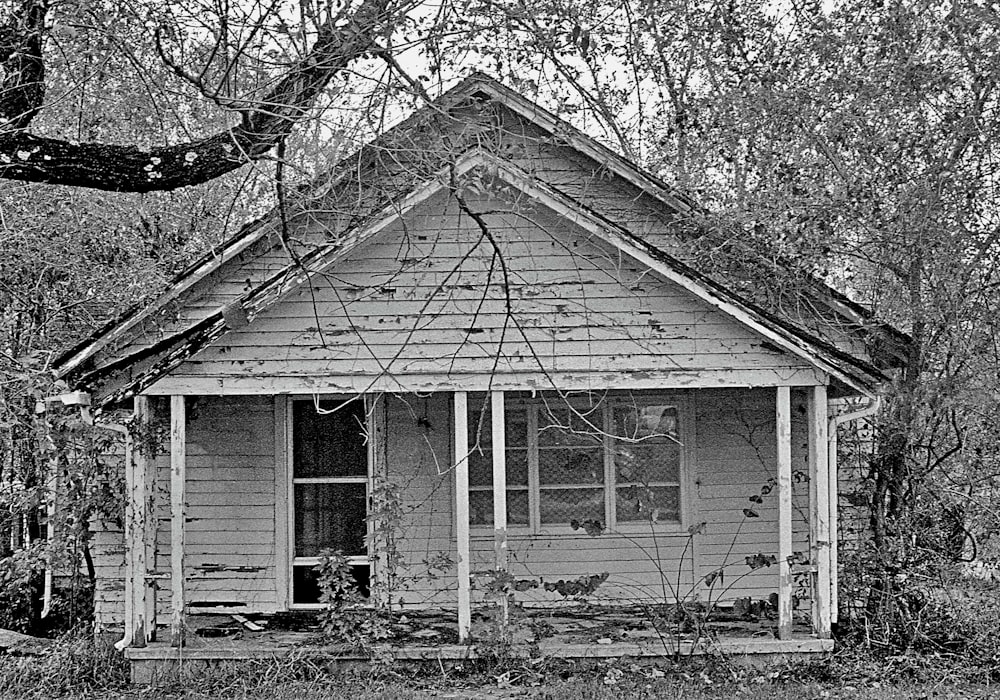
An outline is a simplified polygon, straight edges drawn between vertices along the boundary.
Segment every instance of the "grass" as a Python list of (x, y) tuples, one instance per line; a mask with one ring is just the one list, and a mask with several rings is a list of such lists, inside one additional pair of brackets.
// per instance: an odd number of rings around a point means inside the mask
[(983, 669), (967, 668), (960, 659), (935, 657), (893, 657), (876, 661), (860, 655), (841, 655), (828, 662), (778, 666), (763, 670), (731, 666), (722, 661), (641, 668), (626, 659), (587, 668), (554, 662), (499, 664), (461, 670), (428, 669), (422, 672), (405, 672), (387, 666), (366, 674), (330, 675), (317, 663), (306, 658), (234, 663), (215, 668), (209, 673), (185, 673), (183, 678), (165, 679), (155, 687), (130, 686), (127, 663), (109, 646), (98, 647), (87, 638), (69, 638), (61, 641), (44, 657), (0, 656), (0, 698), (107, 700), (122, 698), (140, 700), (255, 699), (296, 700), (340, 698), (347, 700), (402, 700), (412, 698), (534, 698), (540, 700), (637, 700), (648, 698), (671, 700), (897, 700), (932, 700), (987, 698), (998, 696), (997, 686), (988, 684)]

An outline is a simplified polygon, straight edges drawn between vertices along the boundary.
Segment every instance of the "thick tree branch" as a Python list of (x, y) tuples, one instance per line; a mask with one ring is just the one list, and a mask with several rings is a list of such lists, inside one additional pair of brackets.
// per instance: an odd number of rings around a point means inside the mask
[(19, 7), (12, 12), (8, 22), (0, 27), (0, 66), (3, 72), (3, 79), (0, 83), (0, 135), (9, 130), (17, 131), (27, 128), (42, 106), (45, 90), (44, 80), (45, 72), (42, 54), (42, 44), (45, 16), (48, 8), (46, 0), (23, 0)]
[[(391, 0), (364, 0), (352, 15), (324, 28), (311, 51), (291, 68), (270, 93), (254, 105), (243, 110), (240, 124), (203, 139), (149, 150), (126, 145), (74, 142), (37, 136), (18, 130), (0, 129), (0, 178), (43, 183), (86, 187), (104, 190), (136, 192), (163, 191), (204, 183), (265, 155), (299, 123), (307, 117), (317, 98), (333, 78), (357, 58), (376, 49), (375, 40), (392, 19), (395, 5)], [(0, 105), (0, 114), (4, 113), (6, 105)]]

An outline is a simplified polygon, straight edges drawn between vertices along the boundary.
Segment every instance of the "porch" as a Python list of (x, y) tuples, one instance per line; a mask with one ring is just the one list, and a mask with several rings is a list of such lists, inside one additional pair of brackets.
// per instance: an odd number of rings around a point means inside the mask
[[(464, 659), (477, 652), (474, 614), (498, 600), (534, 606), (587, 598), (611, 609), (641, 603), (640, 611), (675, 601), (768, 610), (769, 623), (753, 627), (738, 615), (733, 629), (715, 627), (710, 635), (675, 632), (669, 645), (659, 628), (629, 625), (630, 634), (592, 637), (593, 623), (559, 621), (556, 634), (534, 638), (529, 648), (573, 656), (664, 655), (667, 646), (686, 654), (720, 649), (729, 653), (783, 653), (828, 650), (835, 595), (835, 502), (826, 386), (633, 392), (625, 405), (604, 394), (598, 448), (554, 445), (544, 457), (537, 437), (544, 404), (509, 391), (426, 395), (417, 414), (404, 398), (365, 399), (365, 409), (351, 419), (366, 423), (360, 473), (332, 478), (296, 471), (296, 426), (324, 405), (314, 397), (170, 397), (169, 402), (147, 397), (137, 399), (137, 415), (149, 425), (169, 417), (169, 451), (155, 460), (133, 444), (129, 449), (125, 584), (126, 646), (131, 659), (189, 659), (198, 654), (273, 654), (305, 642), (307, 637), (241, 634), (238, 640), (199, 637), (203, 611), (280, 614), (286, 610), (318, 608), (318, 598), (306, 598), (317, 550), (296, 545), (312, 532), (291, 512), (306, 510), (297, 491), (333, 484), (360, 493), (363, 548), (349, 562), (374, 580), (372, 604), (407, 616), (435, 606), (449, 608), (450, 643), (431, 646), (435, 654)], [(392, 544), (405, 571), (390, 572), (376, 528), (381, 515), (363, 512), (375, 475), (391, 474), (403, 468), (408, 481), (402, 500), (424, 509), (391, 529), (407, 532)], [(583, 495), (571, 507), (598, 509), (576, 526), (546, 522), (547, 513), (567, 514), (541, 499), (566, 492), (567, 486), (539, 484), (540, 462), (565, 453), (576, 462), (589, 449), (604, 472), (568, 488)], [(623, 477), (614, 460), (642, 455), (635, 443), (652, 446), (671, 474), (642, 490), (662, 498), (659, 515), (640, 502), (641, 523), (615, 510)], [(646, 442), (614, 443), (622, 405), (629, 421), (641, 415), (659, 430)], [(601, 578), (600, 594), (573, 592), (581, 573)], [(429, 558), (437, 552), (449, 560), (448, 570), (429, 578)], [(395, 647), (420, 657), (427, 644), (403, 637)], [(517, 445), (508, 422), (529, 428), (527, 441)], [(414, 461), (438, 465), (422, 476)], [(424, 445), (431, 450), (428, 460), (413, 457)], [(732, 435), (745, 427), (753, 433), (746, 441)], [(393, 577), (411, 582), (392, 591)], [(590, 492), (602, 494), (596, 506), (588, 500)], [(157, 493), (169, 494), (169, 503), (157, 503)], [(521, 461), (522, 477), (508, 460)], [(509, 596), (496, 596), (498, 581)], [(157, 626), (170, 634), (154, 639)], [(412, 569), (424, 567), (417, 584)]]
[(458, 643), (456, 613), (448, 611), (419, 611), (393, 615), (387, 626), (389, 638), (362, 649), (345, 644), (323, 643), (317, 624), (300, 619), (291, 622), (282, 616), (254, 616), (244, 623), (224, 615), (190, 615), (185, 645), (182, 649), (161, 641), (127, 649), (134, 683), (149, 683), (182, 671), (185, 665), (193, 670), (227, 662), (304, 658), (335, 671), (364, 669), (374, 658), (399, 665), (440, 667), (502, 655), (535, 663), (552, 662), (595, 663), (608, 659), (628, 658), (643, 664), (712, 654), (747, 663), (765, 663), (792, 655), (820, 655), (833, 651), (833, 639), (819, 639), (805, 622), (795, 622), (790, 638), (778, 639), (775, 619), (734, 615), (732, 610), (717, 611), (717, 620), (700, 623), (697, 628), (665, 620), (671, 611), (643, 606), (611, 608), (583, 605), (572, 607), (519, 609), (509, 630), (509, 644), (498, 644), (496, 612), (472, 615), (471, 643)]

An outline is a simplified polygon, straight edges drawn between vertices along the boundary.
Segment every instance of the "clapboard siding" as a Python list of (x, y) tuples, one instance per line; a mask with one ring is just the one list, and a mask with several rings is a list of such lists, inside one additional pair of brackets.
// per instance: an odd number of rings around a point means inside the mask
[[(499, 154), (540, 182), (578, 201), (583, 207), (645, 239), (666, 252), (706, 272), (724, 278), (734, 271), (714, 268), (691, 238), (703, 237), (675, 209), (610, 170), (606, 164), (597, 161), (497, 102), (488, 107), (450, 106), (455, 119), (416, 118), (406, 127), (414, 131), (392, 133), (383, 147), (391, 149), (346, 165), (347, 177), (326, 189), (319, 183), (311, 190), (294, 193), (288, 223), (299, 253), (342, 238), (415, 183), (432, 179), (438, 170), (470, 148), (479, 147)], [(138, 351), (187, 327), (278, 274), (293, 262), (275, 230), (275, 214), (251, 227), (254, 232), (266, 232), (257, 241), (145, 319), (143, 323), (102, 349), (95, 358), (98, 365), (119, 355)], [(454, 260), (455, 249), (468, 242), (453, 208), (425, 211), (421, 230), (406, 222), (406, 235), (384, 247), (357, 261), (357, 273), (373, 272), (385, 278), (431, 271), (431, 256)], [(508, 213), (488, 215), (491, 227), (529, 230), (521, 244), (549, 246), (538, 251), (539, 271), (554, 272), (572, 260), (585, 275), (589, 265), (611, 270), (631, 264), (604, 250), (581, 251), (564, 244), (562, 258), (548, 254), (559, 244), (539, 238), (552, 230), (552, 219), (529, 197), (509, 186), (505, 191)], [(848, 351), (867, 356), (860, 338), (817, 299), (803, 305), (796, 299), (778, 299), (781, 290), (756, 283), (750, 270), (738, 274), (751, 275), (750, 279), (727, 280), (726, 284), (762, 305), (780, 309), (782, 313)], [(441, 139), (440, 127), (450, 132), (448, 139)], [(523, 224), (535, 220), (533, 232)]]
[[(681, 597), (730, 601), (738, 597), (767, 598), (777, 587), (776, 567), (747, 574), (746, 556), (777, 553), (776, 493), (767, 494), (759, 506), (748, 501), (775, 475), (774, 388), (750, 390), (699, 390), (689, 392), (694, 444), (689, 447), (690, 519), (683, 527), (705, 521), (705, 530), (691, 539), (682, 531), (607, 533), (593, 537), (581, 533), (555, 532), (530, 535), (512, 530), (509, 543), (511, 571), (515, 578), (543, 583), (608, 572), (610, 577), (593, 598), (604, 603), (663, 600), (665, 585), (670, 600), (679, 579)], [(229, 397), (192, 400), (188, 430), (192, 451), (188, 460), (186, 548), (189, 599), (194, 609), (274, 610), (278, 606), (275, 561), (274, 410), (270, 397)], [(398, 487), (404, 500), (396, 534), (401, 561), (390, 596), (394, 605), (406, 607), (454, 607), (456, 585), (453, 566), (430, 572), (430, 566), (455, 556), (451, 393), (423, 395), (383, 395), (376, 404), (378, 421), (385, 428), (377, 463), (388, 481)], [(92, 545), (99, 576), (97, 599), (98, 622), (104, 626), (120, 624), (122, 616), (122, 567), (124, 551), (120, 532), (108, 526), (97, 529)], [(157, 571), (169, 571), (168, 464), (163, 456), (157, 460)], [(793, 391), (793, 470), (807, 472), (804, 391)], [(808, 483), (803, 480), (795, 483), (793, 518), (795, 551), (807, 551)], [(489, 528), (473, 528), (473, 572), (486, 572), (493, 567), (493, 536)], [(516, 594), (521, 602), (554, 602), (560, 597), (539, 587)], [(707, 574), (722, 567), (727, 575), (709, 592), (702, 580)], [(162, 611), (170, 604), (166, 586), (159, 597)], [(759, 517), (747, 518), (742, 509), (751, 507)]]
[[(512, 530), (509, 540), (511, 572), (516, 578), (539, 582), (576, 579), (581, 576), (609, 572), (609, 580), (599, 588), (594, 598), (603, 602), (652, 601), (663, 599), (664, 576), (669, 592), (680, 577), (680, 595), (730, 602), (739, 596), (765, 600), (778, 586), (775, 566), (750, 573), (744, 558), (759, 553), (777, 555), (776, 493), (770, 493), (759, 506), (747, 500), (775, 475), (775, 389), (694, 391), (690, 392), (696, 435), (690, 467), (696, 470), (690, 481), (696, 484), (690, 505), (698, 522), (706, 521), (706, 529), (689, 543), (686, 534), (665, 530), (654, 537), (642, 532), (594, 536), (564, 533), (525, 535)], [(401, 530), (406, 586), (394, 596), (394, 602), (406, 605), (455, 606), (453, 570), (444, 576), (428, 577), (424, 563), (443, 553), (454, 556), (453, 501), (453, 474), (438, 472), (448, 464), (451, 415), (448, 395), (433, 395), (427, 398), (388, 399), (385, 417), (388, 428), (387, 456), (390, 480), (401, 479), (405, 517)], [(795, 484), (793, 511), (794, 545), (796, 552), (808, 549), (808, 484), (804, 480)], [(473, 572), (486, 572), (493, 567), (493, 533), (487, 528), (473, 528)], [(805, 472), (807, 455), (802, 396), (795, 392), (793, 469)], [(521, 602), (553, 602), (560, 598), (539, 588), (516, 594)], [(724, 567), (726, 576), (710, 593), (701, 580), (707, 573)], [(760, 517), (746, 518), (742, 512), (751, 506)], [(431, 432), (417, 424), (425, 418)]]
[(408, 375), (480, 374), (490, 376), (510, 374), (546, 376), (554, 372), (601, 372), (608, 387), (627, 386), (638, 371), (807, 371), (810, 366), (674, 284), (658, 277), (566, 220), (539, 206), (524, 215), (512, 214), (509, 202), (489, 197), (471, 201), (469, 205), (484, 213), (497, 251), (447, 196), (438, 195), (269, 309), (250, 324), (197, 353), (171, 373), (171, 380), (200, 380), (208, 387), (225, 378), (338, 377), (390, 375), (405, 390)]

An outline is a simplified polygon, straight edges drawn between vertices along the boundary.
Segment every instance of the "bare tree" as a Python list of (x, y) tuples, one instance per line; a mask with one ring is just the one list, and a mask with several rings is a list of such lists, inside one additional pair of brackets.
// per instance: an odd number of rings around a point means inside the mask
[(240, 45), (231, 46), (225, 11), (218, 13), (219, 25), (200, 28), (206, 39), (200, 67), (188, 66), (170, 55), (162, 26), (153, 31), (159, 56), (177, 76), (196, 87), (200, 94), (239, 119), (211, 135), (147, 149), (136, 145), (77, 141), (32, 134), (31, 127), (46, 103), (46, 42), (52, 33), (54, 4), (46, 0), (1, 0), (0, 11), (0, 178), (126, 192), (168, 191), (180, 187), (204, 183), (262, 157), (289, 135), (295, 125), (307, 119), (323, 91), (357, 59), (383, 50), (378, 39), (404, 16), (410, 4), (404, 0), (360, 0), (334, 12), (329, 6), (320, 11), (303, 2), (302, 21), (313, 26), (311, 46), (256, 95), (233, 97), (208, 84), (208, 77), (216, 76), (221, 86), (233, 81), (240, 61), (250, 46), (263, 47), (268, 43), (261, 39), (265, 21), (284, 28), (283, 10), (275, 2), (266, 7)]

